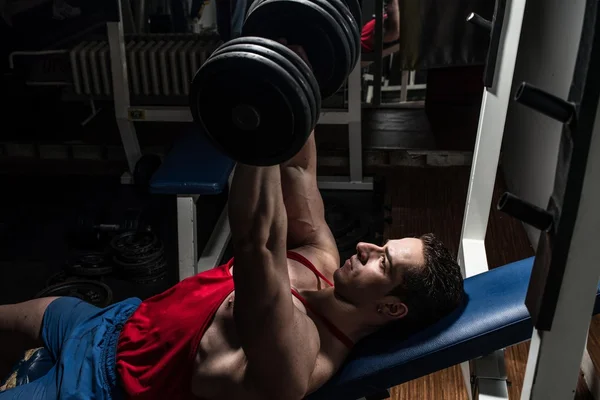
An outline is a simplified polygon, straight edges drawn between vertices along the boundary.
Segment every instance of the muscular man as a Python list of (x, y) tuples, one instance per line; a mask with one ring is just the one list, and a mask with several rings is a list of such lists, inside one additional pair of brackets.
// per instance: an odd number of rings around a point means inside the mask
[(325, 222), (323, 202), (317, 187), (315, 139), (312, 134), (303, 149), (286, 164), (269, 167), (237, 166), (231, 188), (228, 206), (235, 258), (224, 265), (184, 280), (165, 292), (143, 301), (131, 299), (100, 309), (74, 298), (44, 298), (13, 305), (0, 306), (0, 352), (42, 346), (47, 347), (57, 362), (51, 371), (34, 382), (0, 393), (0, 399), (108, 399), (122, 396), (135, 399), (301, 399), (323, 385), (340, 367), (356, 342), (384, 326), (402, 321), (407, 329), (421, 328), (434, 322), (454, 309), (462, 300), (462, 279), (459, 268), (447, 250), (433, 235), (389, 241), (383, 246), (359, 242), (355, 254), (340, 267), (339, 255), (332, 233)]
[[(398, 0), (386, 0), (386, 3), (384, 7), (383, 24), (383, 47), (393, 44), (399, 40), (400, 32), (400, 12), (398, 4)], [(375, 19), (372, 19), (363, 26), (361, 34), (361, 46), (363, 52), (372, 52), (375, 48)]]

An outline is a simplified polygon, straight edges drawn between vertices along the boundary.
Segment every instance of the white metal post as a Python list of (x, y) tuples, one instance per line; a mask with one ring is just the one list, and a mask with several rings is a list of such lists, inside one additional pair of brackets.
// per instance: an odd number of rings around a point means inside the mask
[(197, 196), (186, 196), (177, 196), (177, 230), (178, 252), (178, 261), (179, 281), (197, 274), (197, 269), (198, 251), (196, 205)]
[(128, 119), (128, 114), (130, 103), (130, 99), (127, 70), (127, 66), (122, 18), (122, 4), (120, 0), (118, 1), (119, 14), (119, 22), (107, 22), (107, 30), (110, 53), (113, 96), (114, 102), (116, 120), (117, 124), (128, 163), (129, 171), (133, 172), (136, 163), (142, 155), (135, 129), (134, 123)]
[(600, 204), (600, 101), (597, 107), (580, 200), (572, 235), (567, 259), (551, 330), (547, 331), (534, 330), (531, 342), (528, 361), (521, 399), (545, 400), (574, 398), (579, 370), (587, 338), (589, 324), (594, 306), (600, 269), (597, 256), (598, 238), (600, 238), (600, 212), (598, 208)]
[(204, 248), (202, 253), (197, 263), (196, 273), (204, 272), (204, 271), (209, 270), (219, 265), (231, 237), (231, 231), (228, 216), (228, 209), (226, 204), (215, 226), (207, 243)]
[[(498, 166), (507, 111), (512, 91), (512, 84), (526, 0), (507, 0), (495, 67), (495, 73), (493, 87), (484, 90), (467, 196), (458, 255), (458, 260), (465, 278), (487, 271), (488, 267), (485, 245), (485, 238)], [(503, 376), (494, 377), (488, 376), (479, 380), (479, 399), (508, 399), (508, 390)], [(469, 362), (461, 363), (465, 385), (471, 399), (471, 374)], [(503, 351), (487, 356), (503, 362)], [(479, 369), (478, 364), (488, 363), (493, 364), (490, 360), (480, 359), (475, 361), (475, 370)]]
[[(346, 190), (373, 190), (373, 182), (371, 178), (364, 178), (363, 173), (362, 150), (362, 113), (361, 90), (361, 67), (358, 63), (348, 78), (348, 110), (344, 112), (337, 111), (333, 112), (326, 111), (322, 113), (318, 123), (321, 124), (348, 124), (349, 154), (349, 177), (321, 176), (318, 177), (318, 185), (320, 189)], [(340, 117), (335, 118), (336, 114)]]

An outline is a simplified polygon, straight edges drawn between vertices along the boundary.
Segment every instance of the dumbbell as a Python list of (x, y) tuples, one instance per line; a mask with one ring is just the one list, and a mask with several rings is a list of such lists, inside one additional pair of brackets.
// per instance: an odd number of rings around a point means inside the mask
[[(334, 94), (343, 84), (360, 57), (360, 7), (357, 0), (256, 0), (249, 9), (240, 37), (225, 43), (215, 50), (194, 76), (190, 92), (190, 107), (194, 120), (217, 148), (234, 160), (251, 165), (275, 165), (290, 159), (301, 149), (316, 124), (320, 114), (321, 100)], [(296, 53), (278, 41), (283, 38), (288, 45), (301, 45), (307, 56), (309, 65)]]

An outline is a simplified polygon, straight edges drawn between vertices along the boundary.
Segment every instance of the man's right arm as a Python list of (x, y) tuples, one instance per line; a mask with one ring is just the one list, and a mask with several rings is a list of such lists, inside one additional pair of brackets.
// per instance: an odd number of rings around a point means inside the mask
[(306, 316), (301, 314), (293, 304), (286, 255), (287, 218), (282, 195), (280, 166), (256, 167), (238, 164), (233, 179), (228, 204), (229, 215), (235, 259), (233, 276), (235, 287), (234, 319), (242, 347), (247, 359), (246, 375), (250, 384), (258, 390), (265, 399), (287, 398), (300, 399), (306, 394), (319, 349), (318, 337)]

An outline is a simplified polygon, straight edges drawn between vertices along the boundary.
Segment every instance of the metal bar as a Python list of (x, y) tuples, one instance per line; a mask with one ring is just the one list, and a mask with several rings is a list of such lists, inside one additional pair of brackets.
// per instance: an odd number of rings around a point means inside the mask
[[(525, 0), (509, 0), (507, 4), (507, 17), (503, 26), (497, 60), (496, 75), (493, 88), (484, 89), (476, 141), (461, 235), (459, 254), (459, 261), (466, 278), (488, 270), (484, 243), (503, 136), (507, 110), (511, 95), (511, 90), (525, 6)], [(470, 253), (465, 252), (466, 242), (471, 250), (477, 245), (481, 249)]]
[[(128, 80), (125, 48), (122, 23), (120, 19), (118, 22), (107, 22), (107, 31), (110, 50), (110, 54), (113, 95), (116, 119), (127, 160), (130, 172), (134, 171), (135, 165), (141, 156), (141, 151), (135, 130), (134, 123), (128, 119), (128, 112), (130, 105), (130, 97)], [(120, 0), (119, 2), (119, 13), (121, 13)]]
[(348, 177), (330, 176), (320, 176), (317, 177), (319, 189), (328, 190), (373, 190), (373, 179), (369, 177), (363, 178), (362, 181), (351, 181)]
[(197, 274), (197, 236), (196, 199), (194, 196), (179, 196), (177, 199), (177, 229), (178, 251), (178, 261), (179, 281)]
[(374, 48), (375, 59), (374, 60), (375, 75), (374, 84), (374, 94), (373, 105), (381, 105), (381, 83), (383, 63), (383, 33), (384, 29), (383, 24), (383, 17), (384, 7), (383, 0), (375, 0), (375, 25)]
[(409, 71), (402, 71), (401, 88), (401, 95), (400, 102), (403, 103), (407, 101), (408, 95), (408, 87), (409, 75)]
[(568, 255), (551, 331), (539, 331), (535, 328), (533, 333), (521, 399), (563, 399), (572, 398), (576, 388), (577, 380), (594, 303), (600, 271), (596, 251), (600, 218), (598, 207), (600, 203), (600, 131), (600, 102), (596, 113), (591, 141), (588, 154), (584, 180)]
[(197, 273), (211, 269), (219, 265), (231, 237), (231, 232), (229, 224), (228, 215), (227, 204), (226, 204), (216, 224), (197, 264)]
[[(151, 106), (145, 106), (143, 107), (128, 107), (128, 116), (129, 120), (139, 122), (154, 122), (158, 121), (171, 122), (194, 122), (189, 107)], [(318, 124), (327, 124), (342, 125), (347, 124), (352, 121), (360, 120), (360, 111), (356, 112), (354, 107), (353, 111), (357, 115), (351, 114), (351, 111), (341, 110), (326, 110), (322, 112)]]
[[(458, 260), (465, 278), (487, 271), (488, 267), (485, 245), (485, 239), (504, 130), (520, 38), (526, 0), (508, 0), (506, 6), (506, 17), (502, 26), (497, 57), (495, 61), (495, 78), (492, 87), (484, 89), (476, 140), (459, 247)], [(506, 382), (501, 380), (486, 383), (487, 385), (479, 390), (479, 398), (492, 397), (496, 394), (504, 394), (506, 390)], [(461, 364), (465, 385), (470, 399), (473, 395), (470, 383), (471, 377), (470, 364), (466, 362)], [(486, 360), (474, 360), (475, 367)], [(495, 352), (488, 358), (498, 358), (499, 354)]]

